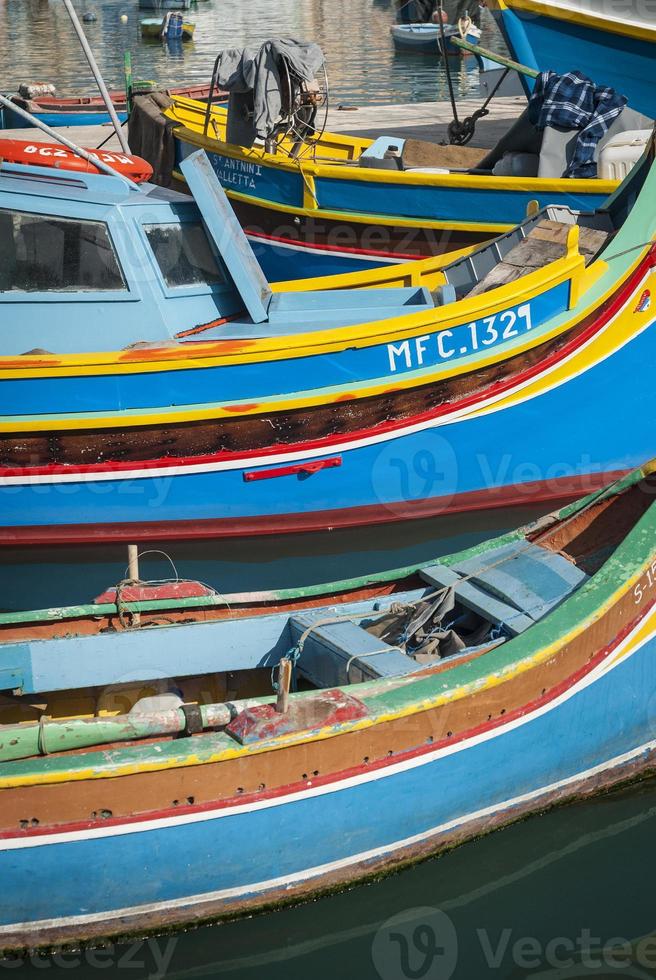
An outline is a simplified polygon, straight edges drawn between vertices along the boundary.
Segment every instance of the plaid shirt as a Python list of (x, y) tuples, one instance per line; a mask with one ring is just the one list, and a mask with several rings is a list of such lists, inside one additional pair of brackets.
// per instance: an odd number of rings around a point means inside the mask
[(597, 165), (593, 158), (596, 146), (615, 118), (620, 114), (627, 102), (625, 97), (616, 93), (612, 88), (597, 86), (589, 79), (577, 71), (569, 72), (562, 75), (547, 70), (538, 75), (529, 103), (529, 119), (540, 131), (548, 126), (580, 130), (573, 155), (564, 176), (575, 178), (596, 177)]

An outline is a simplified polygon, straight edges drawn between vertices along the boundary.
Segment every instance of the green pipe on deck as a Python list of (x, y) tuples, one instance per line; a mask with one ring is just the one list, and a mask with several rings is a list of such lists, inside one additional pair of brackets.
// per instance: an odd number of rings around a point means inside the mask
[[(155, 712), (141, 714), (137, 712), (106, 718), (75, 719), (68, 721), (43, 720), (39, 722), (4, 726), (0, 727), (0, 762), (8, 762), (31, 757), (56, 753), (116, 742), (123, 742), (186, 732), (187, 718), (182, 708), (173, 708)], [(199, 705), (202, 730), (226, 725), (239, 710), (260, 701), (243, 701), (226, 704)]]

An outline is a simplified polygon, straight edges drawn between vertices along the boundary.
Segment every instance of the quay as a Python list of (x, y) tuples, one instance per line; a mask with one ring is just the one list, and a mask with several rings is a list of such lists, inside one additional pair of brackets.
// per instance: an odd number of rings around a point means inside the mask
[[(454, 115), (449, 101), (391, 105), (378, 105), (345, 109), (336, 107), (329, 110), (326, 127), (328, 131), (373, 138), (383, 133), (392, 137), (440, 142), (447, 140), (447, 129)], [(499, 97), (491, 101), (488, 115), (477, 122), (475, 133), (468, 146), (489, 150), (502, 136), (522, 111), (527, 102), (521, 97)], [(63, 127), (59, 131), (70, 140), (87, 147), (97, 147), (106, 140), (104, 148), (108, 150), (121, 150), (112, 125), (108, 124), (76, 127)], [(0, 138), (49, 142), (50, 138), (37, 128), (0, 130)], [(465, 118), (482, 104), (483, 97), (479, 100), (458, 103), (459, 118)]]

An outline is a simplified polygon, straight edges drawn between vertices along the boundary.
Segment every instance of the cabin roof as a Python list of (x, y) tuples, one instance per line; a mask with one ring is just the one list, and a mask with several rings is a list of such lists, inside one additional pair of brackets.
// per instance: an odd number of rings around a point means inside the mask
[(63, 170), (2, 162), (0, 166), (0, 192), (21, 195), (52, 198), (64, 201), (85, 201), (91, 204), (128, 206), (159, 203), (190, 202), (190, 196), (147, 183), (141, 184), (137, 191), (123, 177)]

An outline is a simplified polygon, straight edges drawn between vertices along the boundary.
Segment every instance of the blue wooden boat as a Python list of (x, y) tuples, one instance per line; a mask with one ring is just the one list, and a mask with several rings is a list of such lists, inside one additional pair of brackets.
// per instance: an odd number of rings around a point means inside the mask
[[(128, 582), (99, 606), (0, 617), (0, 683), (13, 697), (0, 696), (0, 948), (13, 952), (160, 930), (274, 907), (379, 874), (564, 800), (580, 798), (655, 769), (653, 689), (656, 681), (656, 471), (653, 463), (543, 521), (421, 568), (402, 569), (391, 581), (337, 582), (311, 596), (305, 589), (282, 595), (147, 598), (148, 585)], [(292, 672), (306, 689), (288, 692)], [(279, 690), (271, 695), (272, 668)]]
[(656, 17), (650, 5), (631, 2), (612, 9), (598, 0), (493, 0), (488, 5), (500, 26), (513, 57), (531, 68), (564, 72), (574, 67), (599, 84), (609, 85), (626, 95), (631, 106), (653, 118), (656, 114), (656, 102), (653, 83), (653, 54), (656, 41)]
[[(0, 207), (18, 231), (4, 237), (2, 308), (13, 327), (0, 339), (0, 541), (3, 546), (56, 549), (89, 543), (151, 540), (177, 542), (399, 522), (412, 517), (438, 517), (445, 532), (464, 516), (548, 504), (602, 484), (656, 452), (651, 415), (655, 214), (656, 177), (650, 148), (605, 209), (591, 215), (558, 208), (534, 214), (512, 233), (452, 264), (437, 259), (374, 273), (269, 287), (257, 267), (204, 153), (182, 164), (196, 200), (148, 187), (137, 190), (115, 178), (13, 167), (0, 169)], [(79, 266), (64, 266), (51, 243), (68, 230), (73, 237), (86, 231)], [(48, 263), (25, 252), (23, 235), (47, 249)]]

